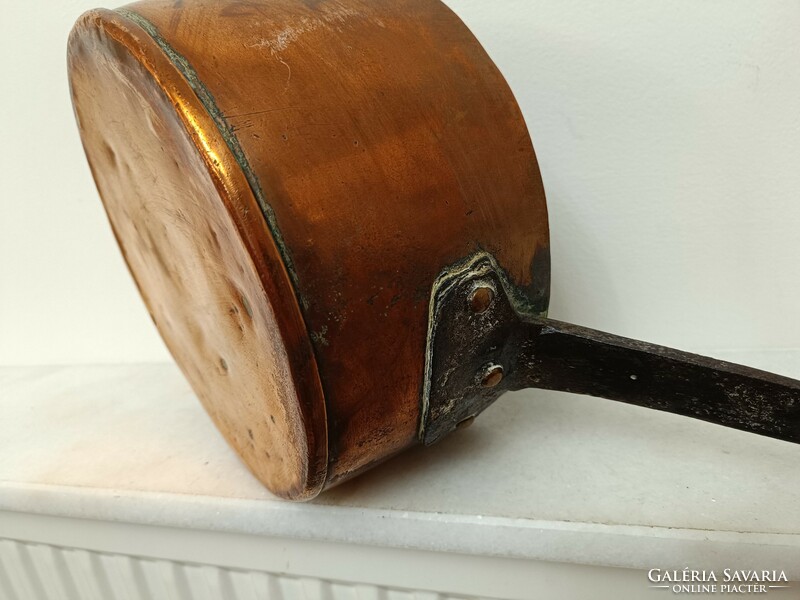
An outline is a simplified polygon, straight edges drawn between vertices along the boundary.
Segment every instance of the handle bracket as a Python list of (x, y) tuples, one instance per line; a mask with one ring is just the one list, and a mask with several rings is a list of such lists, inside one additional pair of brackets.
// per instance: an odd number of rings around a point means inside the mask
[(687, 416), (729, 427), (794, 442), (800, 442), (800, 381), (756, 369), (548, 319), (527, 309), (490, 255), (482, 253), (444, 273), (435, 283), (431, 303), (425, 385), (419, 438), (428, 446), (480, 413), (505, 391), (527, 388), (547, 389), (590, 395)]
[[(521, 326), (522, 318), (512, 305), (507, 289), (514, 290), (500, 275), (501, 271), (491, 255), (481, 252), (443, 272), (434, 285), (430, 303), (428, 345), (419, 437), (425, 445), (433, 444), (463, 423), (468, 422), (479, 414), (509, 388), (504, 365), (513, 349), (507, 344), (515, 328)], [(477, 290), (488, 290), (489, 301), (485, 306), (473, 300)]]

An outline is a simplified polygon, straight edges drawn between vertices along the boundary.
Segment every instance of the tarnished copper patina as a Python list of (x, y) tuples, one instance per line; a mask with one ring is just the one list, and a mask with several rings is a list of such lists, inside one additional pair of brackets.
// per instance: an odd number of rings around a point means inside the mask
[(75, 112), (89, 163), (121, 249), (161, 335), (214, 422), (256, 476), (279, 496), (304, 500), (414, 444), (432, 442), (473, 418), (503, 391), (525, 386), (579, 391), (681, 413), (787, 439), (797, 437), (798, 385), (790, 380), (546, 320), (550, 274), (548, 223), (543, 185), (523, 117), (503, 77), (465, 25), (440, 0), (144, 0), (119, 9), (90, 11), (78, 21), (69, 40), (68, 63)]

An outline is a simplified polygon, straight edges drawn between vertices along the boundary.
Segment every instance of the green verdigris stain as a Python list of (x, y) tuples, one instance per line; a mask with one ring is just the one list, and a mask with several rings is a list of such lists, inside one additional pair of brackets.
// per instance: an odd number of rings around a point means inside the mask
[(243, 172), (265, 218), (271, 234), (275, 242), (288, 273), (301, 306), (306, 306), (300, 292), (297, 275), (288, 249), (280, 232), (274, 212), (266, 199), (257, 177), (252, 170), (245, 154), (232, 128), (217, 105), (215, 99), (186, 58), (174, 49), (161, 35), (153, 24), (137, 13), (125, 8), (119, 8), (114, 11), (135, 23), (146, 32), (166, 55), (183, 76), (215, 123), (223, 139)]
[(328, 330), (328, 326), (324, 325), (317, 331), (313, 331), (309, 334), (312, 340), (317, 344), (324, 346), (328, 346), (328, 341), (326, 337)]

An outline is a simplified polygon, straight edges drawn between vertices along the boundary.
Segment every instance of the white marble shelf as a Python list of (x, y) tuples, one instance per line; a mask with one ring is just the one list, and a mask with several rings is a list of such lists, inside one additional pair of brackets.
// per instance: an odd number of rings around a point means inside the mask
[[(432, 448), (413, 450), (305, 505), (275, 500), (247, 471), (217, 433), (175, 366), (167, 364), (116, 366), (21, 367), (0, 368), (0, 511), (310, 540), (632, 568), (784, 568), (789, 578), (800, 579), (800, 447), (687, 419), (585, 397), (530, 391), (504, 397), (472, 426)], [(800, 354), (723, 356), (797, 376)]]

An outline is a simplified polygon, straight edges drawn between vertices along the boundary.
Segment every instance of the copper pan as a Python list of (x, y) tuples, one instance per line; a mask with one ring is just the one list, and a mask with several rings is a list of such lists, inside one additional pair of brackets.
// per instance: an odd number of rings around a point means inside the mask
[(535, 155), (522, 115), (503, 77), (466, 26), (439, 0), (169, 0), (144, 0), (116, 10), (94, 10), (82, 16), (70, 34), (68, 57), (72, 99), (86, 154), (115, 235), (159, 332), (216, 425), (255, 475), (276, 495), (305, 500), (417, 443), (431, 444), (476, 416), (505, 390), (532, 387), (566, 390), (630, 402), (793, 441), (800, 438), (799, 383), (775, 375), (548, 320), (550, 265), (546, 201)]

